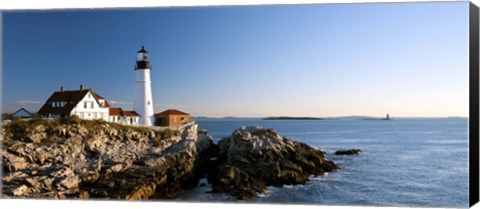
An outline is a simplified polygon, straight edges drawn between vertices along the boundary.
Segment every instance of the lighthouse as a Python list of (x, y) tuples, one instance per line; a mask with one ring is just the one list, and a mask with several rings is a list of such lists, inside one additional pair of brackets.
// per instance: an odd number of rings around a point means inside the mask
[(136, 78), (135, 83), (135, 93), (133, 105), (133, 110), (138, 113), (141, 117), (140, 118), (139, 124), (150, 126), (153, 124), (153, 116), (154, 114), (151, 87), (150, 70), (150, 62), (148, 56), (148, 51), (145, 50), (144, 46), (142, 46), (141, 50), (137, 52), (137, 57), (135, 69)]

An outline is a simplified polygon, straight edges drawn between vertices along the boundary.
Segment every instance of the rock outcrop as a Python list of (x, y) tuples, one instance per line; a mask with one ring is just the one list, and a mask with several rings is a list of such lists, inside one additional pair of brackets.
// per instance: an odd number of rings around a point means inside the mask
[(184, 188), (194, 186), (198, 180), (205, 172), (205, 165), (209, 159), (206, 154), (213, 144), (211, 138), (204, 134), (197, 134), (197, 125), (193, 125), (178, 133), (168, 138), (160, 139), (161, 132), (147, 128), (137, 128), (104, 123), (89, 126), (82, 124), (59, 125), (51, 126), (42, 124), (25, 126), (25, 130), (17, 128), (15, 134), (8, 130), (2, 138), (3, 175), (2, 182), (3, 197), (66, 198), (138, 199), (157, 198), (172, 198)]
[(267, 186), (272, 185), (276, 186), (305, 183), (310, 175), (320, 175), (340, 168), (336, 164), (331, 161), (327, 160), (322, 152), (303, 143), (297, 142), (286, 137), (282, 137), (275, 130), (258, 127), (242, 127), (234, 131), (231, 136), (225, 138), (219, 141), (217, 148), (218, 156), (215, 163), (208, 171), (208, 180), (212, 185), (212, 192), (222, 192), (229, 193), (236, 196), (240, 199), (244, 199), (256, 196), (257, 192), (264, 192)]
[(338, 155), (353, 155), (358, 154), (362, 151), (359, 149), (352, 149), (348, 150), (338, 150), (333, 154)]

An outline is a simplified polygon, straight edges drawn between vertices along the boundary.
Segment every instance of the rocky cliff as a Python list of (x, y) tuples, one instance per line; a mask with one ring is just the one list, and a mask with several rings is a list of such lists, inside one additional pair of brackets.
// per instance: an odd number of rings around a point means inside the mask
[(136, 200), (156, 198), (174, 198), (185, 189), (195, 187), (198, 183), (199, 178), (207, 176), (214, 193), (222, 192), (232, 194), (240, 199), (251, 198), (264, 191), (268, 185), (280, 186), (286, 184), (302, 184), (312, 175), (319, 175), (338, 169), (335, 163), (326, 159), (322, 152), (307, 145), (279, 135), (275, 130), (261, 127), (241, 127), (215, 145), (206, 133), (197, 131), (197, 125), (193, 125), (179, 132), (159, 131), (149, 128), (137, 128), (102, 122), (83, 121), (69, 122), (62, 124), (40, 121), (27, 123), (18, 122), (4, 127), (3, 145), (1, 151), (3, 165), (2, 192), (3, 197), (63, 198), (87, 198)]
[(140, 199), (155, 198), (172, 198), (185, 187), (195, 186), (198, 179), (205, 171), (206, 155), (212, 143), (210, 138), (204, 134), (198, 134), (196, 124), (178, 133), (169, 134), (166, 138), (160, 136), (165, 133), (146, 128), (137, 128), (105, 123), (93, 124), (89, 121), (86, 125), (82, 123), (57, 125), (33, 124), (16, 127), (8, 127), (2, 139), (3, 174), (2, 183), (2, 190), (4, 197), (64, 198)]

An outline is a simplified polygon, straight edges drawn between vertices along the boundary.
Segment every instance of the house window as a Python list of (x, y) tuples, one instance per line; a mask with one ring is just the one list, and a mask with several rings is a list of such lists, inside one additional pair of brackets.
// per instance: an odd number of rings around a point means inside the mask
[(92, 110), (94, 107), (94, 103), (93, 102), (90, 103), (91, 105)]
[(84, 119), (84, 113), (80, 113), (80, 118), (83, 119)]
[(97, 114), (95, 113), (93, 113), (93, 117), (96, 118), (97, 116)]
[(84, 107), (86, 110), (87, 106), (87, 102), (84, 102)]
[(181, 117), (181, 121), (184, 121), (185, 119), (185, 117)]

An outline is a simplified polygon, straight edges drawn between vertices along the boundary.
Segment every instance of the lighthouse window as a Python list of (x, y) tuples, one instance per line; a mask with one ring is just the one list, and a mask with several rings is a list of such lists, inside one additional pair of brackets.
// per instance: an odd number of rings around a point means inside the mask
[(148, 105), (150, 105), (150, 101), (148, 101)]

